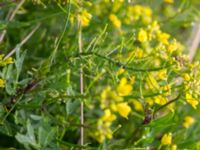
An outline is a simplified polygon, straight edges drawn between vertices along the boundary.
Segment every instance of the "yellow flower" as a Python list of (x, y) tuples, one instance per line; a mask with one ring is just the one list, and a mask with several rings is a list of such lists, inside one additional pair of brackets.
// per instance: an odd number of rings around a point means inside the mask
[(174, 144), (171, 146), (171, 150), (177, 150), (177, 146), (178, 145)]
[(135, 76), (131, 76), (133, 77), (130, 77), (130, 83), (133, 85), (135, 82)]
[(176, 40), (172, 40), (174, 41), (170, 43), (167, 47), (167, 52), (170, 54), (177, 50), (180, 46), (179, 45)]
[(156, 96), (155, 99), (155, 103), (160, 104), (158, 105), (163, 105), (167, 103), (167, 99), (164, 97), (160, 95), (158, 96)]
[(134, 58), (138, 58), (139, 59), (144, 57), (144, 51), (140, 48), (137, 47), (137, 48), (128, 53), (128, 55), (127, 60), (131, 62)]
[(147, 32), (143, 29), (140, 29), (139, 33), (138, 34), (138, 38), (137, 36), (138, 41), (142, 42), (146, 42), (148, 40), (148, 36)]
[(92, 17), (92, 15), (85, 10), (84, 9), (81, 13), (80, 17), (81, 21), (81, 25), (84, 27), (88, 26)]
[(106, 109), (105, 111), (104, 109), (104, 115), (100, 118), (104, 121), (107, 122), (111, 122), (115, 120), (116, 118), (116, 116), (115, 115), (111, 113), (110, 109)]
[(152, 10), (148, 7), (144, 7), (142, 10), (142, 14), (141, 19), (142, 23), (146, 24), (147, 25), (151, 23), (152, 21), (152, 16), (151, 18), (152, 14)]
[(4, 88), (5, 86), (5, 81), (2, 79), (0, 79), (0, 88)]
[(159, 89), (159, 85), (155, 78), (154, 78), (150, 73), (146, 79), (147, 84), (150, 89)]
[(200, 103), (195, 99), (193, 98), (191, 94), (187, 93), (186, 94), (186, 100), (195, 110), (196, 108), (196, 106)]
[(120, 75), (124, 73), (125, 71), (125, 69), (121, 68), (117, 71), (117, 75)]
[(110, 125), (112, 124), (101, 121), (103, 120), (98, 120), (97, 125), (97, 130), (94, 135), (96, 139), (97, 139), (99, 143), (102, 143), (106, 138), (111, 139), (112, 137), (112, 132), (110, 128)]
[(8, 57), (8, 58), (4, 60), (5, 64), (7, 65), (8, 64), (12, 64), (13, 62), (13, 58), (12, 57)]
[(110, 106), (111, 110), (113, 111), (117, 111), (117, 108), (115, 103), (112, 103)]
[(165, 69), (161, 70), (158, 72), (158, 78), (162, 80), (167, 78), (167, 70)]
[(138, 5), (133, 5), (135, 6), (130, 6), (128, 7), (128, 11), (136, 15), (137, 16), (138, 14), (138, 16), (142, 14), (142, 6)]
[(112, 91), (110, 86), (108, 86), (102, 91), (101, 96), (101, 108), (104, 108), (102, 109), (107, 108), (111, 105), (109, 104), (112, 103), (112, 100), (119, 102), (123, 100), (123, 98), (117, 95), (118, 94), (114, 91)]
[(188, 128), (195, 122), (195, 119), (194, 118), (190, 116), (187, 116), (184, 118), (183, 127)]
[(141, 103), (139, 101), (135, 100), (132, 101), (132, 102), (135, 109), (135, 110), (139, 111), (143, 111), (143, 107)]
[(170, 145), (172, 142), (172, 134), (170, 133), (166, 134), (165, 133), (161, 140), (161, 144), (164, 145)]
[(102, 99), (107, 99), (108, 96), (111, 90), (111, 88), (112, 87), (108, 86), (102, 91), (101, 96)]
[(152, 15), (152, 10), (148, 7), (144, 7), (144, 9), (142, 9), (143, 12), (145, 16), (151, 17)]
[(137, 47), (135, 51), (134, 51), (136, 59), (137, 58), (143, 58), (144, 54), (144, 51), (142, 49), (138, 48)]
[(2, 53), (0, 56), (0, 61), (2, 61), (4, 56)]
[(162, 90), (165, 91), (170, 91), (171, 90), (171, 86), (168, 84), (159, 88)]
[(128, 118), (128, 116), (131, 111), (131, 109), (129, 105), (125, 102), (121, 103), (116, 104), (117, 111), (122, 117), (127, 118)]
[(110, 14), (109, 17), (110, 20), (114, 26), (115, 27), (119, 29), (121, 28), (121, 22), (116, 15), (112, 14)]
[(151, 98), (146, 98), (146, 102), (149, 106), (153, 106), (154, 102), (155, 101)]
[(174, 0), (164, 0), (165, 3), (170, 3), (170, 4), (174, 3)]
[(183, 78), (185, 81), (189, 81), (191, 79), (189, 75), (190, 74), (185, 73), (183, 76)]
[(149, 35), (149, 39), (151, 40), (155, 38), (156, 38), (155, 35), (155, 33), (160, 32), (160, 27), (157, 21), (153, 21), (148, 27)]
[(118, 1), (114, 1), (112, 9), (112, 12), (118, 12), (121, 7), (122, 5), (123, 7), (123, 4), (124, 0), (120, 0)]
[(168, 41), (170, 37), (170, 35), (166, 33), (158, 33), (158, 39), (161, 43), (166, 44), (168, 44)]
[(126, 96), (130, 94), (132, 90), (132, 85), (127, 83), (127, 80), (124, 76), (120, 81), (120, 82), (117, 88), (117, 93), (118, 91), (119, 96)]
[(4, 55), (0, 55), (0, 66), (5, 66), (9, 64), (12, 64), (13, 62), (13, 58), (12, 57), (8, 57), (8, 58), (4, 60), (3, 56), (4, 58)]

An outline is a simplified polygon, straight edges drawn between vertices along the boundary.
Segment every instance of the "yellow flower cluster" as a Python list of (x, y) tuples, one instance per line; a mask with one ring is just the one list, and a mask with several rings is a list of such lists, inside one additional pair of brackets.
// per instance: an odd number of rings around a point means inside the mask
[(5, 86), (5, 81), (2, 79), (0, 79), (0, 88), (4, 88)]
[[(177, 40), (172, 38), (171, 35), (161, 30), (161, 28), (158, 22), (152, 18), (152, 11), (149, 7), (137, 5), (132, 5), (127, 7), (125, 17), (121, 20), (117, 17), (116, 13), (120, 15), (120, 12), (116, 11), (122, 6), (117, 6), (110, 12), (109, 19), (113, 26), (126, 34), (126, 28), (121, 28), (124, 22), (123, 27), (128, 26), (137, 25), (138, 28), (133, 29), (135, 34), (133, 39), (134, 43), (133, 45), (125, 45), (122, 53), (115, 55), (115, 58), (129, 67), (146, 69), (147, 71), (142, 72), (141, 76), (136, 73), (136, 77), (141, 77), (141, 78), (137, 80), (134, 89), (137, 90), (134, 94), (133, 89), (133, 85), (136, 79), (131, 80), (122, 76), (130, 76), (128, 69), (119, 69), (116, 74), (121, 78), (120, 82), (115, 88), (107, 87), (102, 91), (100, 103), (103, 114), (99, 117), (100, 123), (98, 123), (98, 130), (96, 134), (97, 138), (101, 139), (99, 142), (112, 138), (112, 132), (111, 130), (112, 122), (116, 120), (118, 115), (127, 119), (131, 111), (130, 102), (134, 110), (144, 112), (143, 104), (147, 104), (152, 107), (159, 105), (164, 105), (176, 95), (180, 87), (184, 87), (187, 92), (185, 96), (186, 102), (196, 109), (199, 102), (199, 96), (200, 94), (198, 90), (200, 86), (200, 64), (193, 64), (189, 63), (189, 59), (182, 52), (184, 48)], [(169, 132), (168, 134), (164, 134), (161, 140), (162, 145), (170, 145), (170, 149), (176, 150), (178, 145), (172, 145), (172, 136)], [(186, 117), (183, 123), (183, 127), (188, 128), (194, 121), (192, 118)], [(141, 94), (141, 100), (133, 99), (129, 100), (129, 103), (123, 99), (127, 98), (132, 92), (134, 96)], [(173, 103), (166, 107), (173, 110), (176, 105)], [(173, 0), (163, 0), (167, 3), (173, 3)], [(149, 68), (157, 68), (152, 71), (148, 71)]]
[[(147, 26), (143, 26), (138, 30), (137, 35), (137, 41), (139, 41), (143, 46), (141, 47), (144, 47), (146, 54), (152, 52), (161, 58), (165, 60), (170, 60), (172, 63), (173, 61), (171, 55), (175, 53), (181, 52), (181, 51), (183, 48), (183, 46), (178, 42), (174, 39), (170, 39), (170, 34), (166, 33), (161, 30), (159, 25), (157, 21), (153, 21)], [(153, 48), (152, 48), (146, 45), (151, 45), (152, 42), (154, 46)], [(155, 49), (154, 50), (154, 51), (151, 50)], [(155, 60), (156, 62), (156, 59)]]
[(139, 33), (138, 34), (138, 41), (142, 42), (146, 42), (148, 40), (148, 36), (146, 31), (144, 29), (140, 29)]
[(192, 97), (194, 96), (190, 95), (192, 94), (186, 93), (186, 100), (195, 110), (196, 108), (199, 103), (199, 101)]
[(164, 134), (161, 139), (161, 144), (164, 145), (171, 145), (170, 148), (170, 150), (177, 150), (177, 145), (176, 144), (172, 144), (172, 134), (170, 133), (166, 133), (168, 134)]
[(131, 94), (132, 90), (133, 82), (128, 83), (128, 79), (124, 77), (120, 79), (120, 81), (116, 89), (117, 90), (112, 90), (109, 86), (104, 89), (101, 94), (101, 108), (102, 108), (104, 113), (103, 114), (99, 119), (99, 121), (97, 125), (98, 130), (95, 134), (95, 138), (100, 142), (103, 142), (107, 137), (108, 139), (112, 138), (112, 134), (110, 127), (111, 126), (113, 121), (116, 120), (116, 113), (117, 113), (122, 117), (128, 119), (128, 115), (129, 115), (131, 111), (131, 107), (129, 106), (127, 102), (124, 101), (123, 96), (127, 96)]
[(159, 89), (160, 87), (157, 81), (153, 75), (149, 73), (146, 79), (146, 81), (148, 88), (152, 90), (155, 89)]
[(172, 134), (170, 133), (166, 133), (168, 134), (164, 134), (161, 140), (161, 144), (164, 145), (170, 145), (172, 142)]
[(111, 90), (111, 87), (107, 87), (102, 91), (101, 96), (101, 108), (104, 109), (110, 109), (114, 112), (118, 112), (122, 117), (127, 118), (131, 110), (130, 106), (125, 102), (123, 100), (123, 96), (125, 96), (129, 95), (132, 91), (132, 84), (127, 83), (127, 79), (126, 78), (122, 78), (120, 81), (119, 85), (117, 87), (116, 91)]
[(99, 143), (102, 143), (106, 138), (111, 139), (112, 137), (112, 132), (110, 128), (110, 124), (111, 126), (110, 122), (106, 123), (108, 122), (103, 122), (102, 120), (98, 120), (97, 127), (97, 131), (95, 133), (95, 137)]
[(118, 17), (114, 14), (110, 14), (109, 17), (109, 19), (112, 23), (115, 28), (120, 29), (121, 27), (121, 22)]
[(187, 116), (184, 118), (183, 127), (188, 128), (195, 122), (195, 119), (194, 118), (190, 116)]
[(174, 0), (164, 0), (165, 3), (170, 3), (170, 4), (174, 3)]
[(88, 11), (84, 9), (81, 13), (80, 15), (81, 25), (84, 27), (90, 26), (89, 25), (92, 18), (92, 15), (91, 14), (87, 12)]
[(14, 63), (13, 62), (13, 58), (11, 57), (6, 58), (8, 59), (4, 59), (4, 55), (0, 55), (0, 66), (6, 66), (6, 65)]
[(169, 43), (169, 41), (170, 35), (166, 33), (162, 32), (157, 32), (157, 37), (159, 42), (163, 44), (168, 45)]
[(144, 110), (142, 105), (140, 101), (139, 103), (139, 101), (134, 99), (135, 100), (132, 100), (133, 105), (136, 111), (140, 111), (143, 112), (143, 110)]
[(132, 6), (128, 6), (124, 22), (127, 24), (131, 24), (135, 22), (136, 21), (140, 21), (145, 24), (149, 24), (152, 20), (152, 11), (149, 7), (138, 5), (134, 5)]
[(128, 80), (126, 78), (122, 78), (120, 81), (119, 86), (118, 84), (117, 91), (119, 96), (126, 96), (130, 94), (132, 90), (132, 85), (128, 83), (127, 84)]

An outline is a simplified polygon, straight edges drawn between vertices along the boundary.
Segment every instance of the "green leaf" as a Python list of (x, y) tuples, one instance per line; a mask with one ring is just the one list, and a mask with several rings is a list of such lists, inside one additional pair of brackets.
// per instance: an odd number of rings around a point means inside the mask
[(38, 141), (42, 147), (46, 147), (52, 140), (53, 139), (56, 132), (55, 128), (51, 128), (50, 131), (47, 129), (42, 128), (44, 127), (39, 127), (38, 132)]
[(146, 125), (153, 128), (160, 127), (164, 127), (169, 126), (175, 123), (173, 121), (174, 115), (175, 114), (171, 112), (166, 115), (155, 120), (153, 120), (150, 124)]
[(19, 76), (21, 72), (23, 63), (26, 55), (26, 51), (21, 53), (19, 44), (16, 48), (16, 57), (15, 64), (17, 71), (17, 82), (19, 77)]

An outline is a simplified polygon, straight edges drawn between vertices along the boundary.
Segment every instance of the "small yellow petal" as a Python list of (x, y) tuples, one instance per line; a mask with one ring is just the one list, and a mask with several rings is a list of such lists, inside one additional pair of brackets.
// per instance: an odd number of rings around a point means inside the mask
[(0, 79), (0, 88), (4, 88), (5, 86), (5, 81), (2, 79)]
[(115, 27), (119, 29), (121, 28), (121, 22), (118, 17), (114, 14), (110, 14), (109, 18), (113, 25)]
[(122, 78), (120, 81), (120, 82), (117, 88), (117, 93), (118, 91), (119, 96), (125, 96), (129, 95), (132, 91), (132, 85), (127, 83), (127, 79), (126, 78)]
[(139, 101), (135, 100), (132, 101), (132, 102), (135, 109), (135, 110), (139, 111), (143, 111), (143, 107), (141, 103)]
[(106, 109), (105, 111), (104, 109), (104, 115), (100, 118), (104, 121), (107, 122), (111, 122), (115, 120), (116, 118), (116, 116), (115, 115), (111, 113), (110, 109)]
[(190, 116), (187, 116), (184, 118), (183, 127), (188, 128), (195, 122), (195, 119), (194, 118)]
[(148, 40), (148, 36), (147, 32), (143, 29), (140, 29), (140, 30), (138, 34), (138, 39), (137, 37), (138, 41), (142, 42), (146, 42)]
[(195, 110), (196, 108), (199, 103), (199, 101), (198, 101), (192, 97), (192, 95), (188, 93), (186, 93), (186, 100)]
[(116, 105), (117, 109), (117, 113), (118, 111), (120, 115), (125, 118), (128, 118), (128, 116), (131, 111), (131, 109), (129, 105), (125, 102), (121, 103), (120, 103)]
[(177, 146), (178, 145), (174, 144), (171, 146), (171, 150), (177, 150)]
[(170, 4), (174, 3), (174, 0), (164, 0), (165, 3), (170, 3)]
[(164, 134), (161, 140), (161, 144), (166, 145), (170, 145), (172, 142), (172, 137), (171, 133), (167, 133), (169, 134)]

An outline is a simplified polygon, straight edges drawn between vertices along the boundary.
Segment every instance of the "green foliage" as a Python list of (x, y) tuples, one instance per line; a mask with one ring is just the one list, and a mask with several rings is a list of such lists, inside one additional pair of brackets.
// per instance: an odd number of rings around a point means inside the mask
[[(63, 1), (51, 0), (8, 1), (2, 0), (0, 4), (0, 37), (3, 36), (0, 46), (1, 51), (0, 62), (0, 149), (39, 149), (43, 150), (76, 149), (138, 149), (176, 149), (199, 149), (200, 145), (200, 126), (197, 122), (200, 109), (199, 105), (200, 91), (200, 64), (196, 61), (191, 63), (187, 55), (187, 42), (194, 23), (199, 21), (200, 14), (199, 10), (200, 4), (198, 0), (136, 0), (132, 1), (120, 0), (101, 0), (89, 1), (67, 0)], [(84, 125), (80, 124), (80, 105), (83, 101), (84, 105)], [(83, 72), (84, 93), (80, 94), (80, 72), (81, 68)], [(80, 144), (80, 127), (84, 127), (84, 145)], [(199, 60), (197, 55), (194, 60)], [(79, 52), (82, 47), (83, 52)]]

